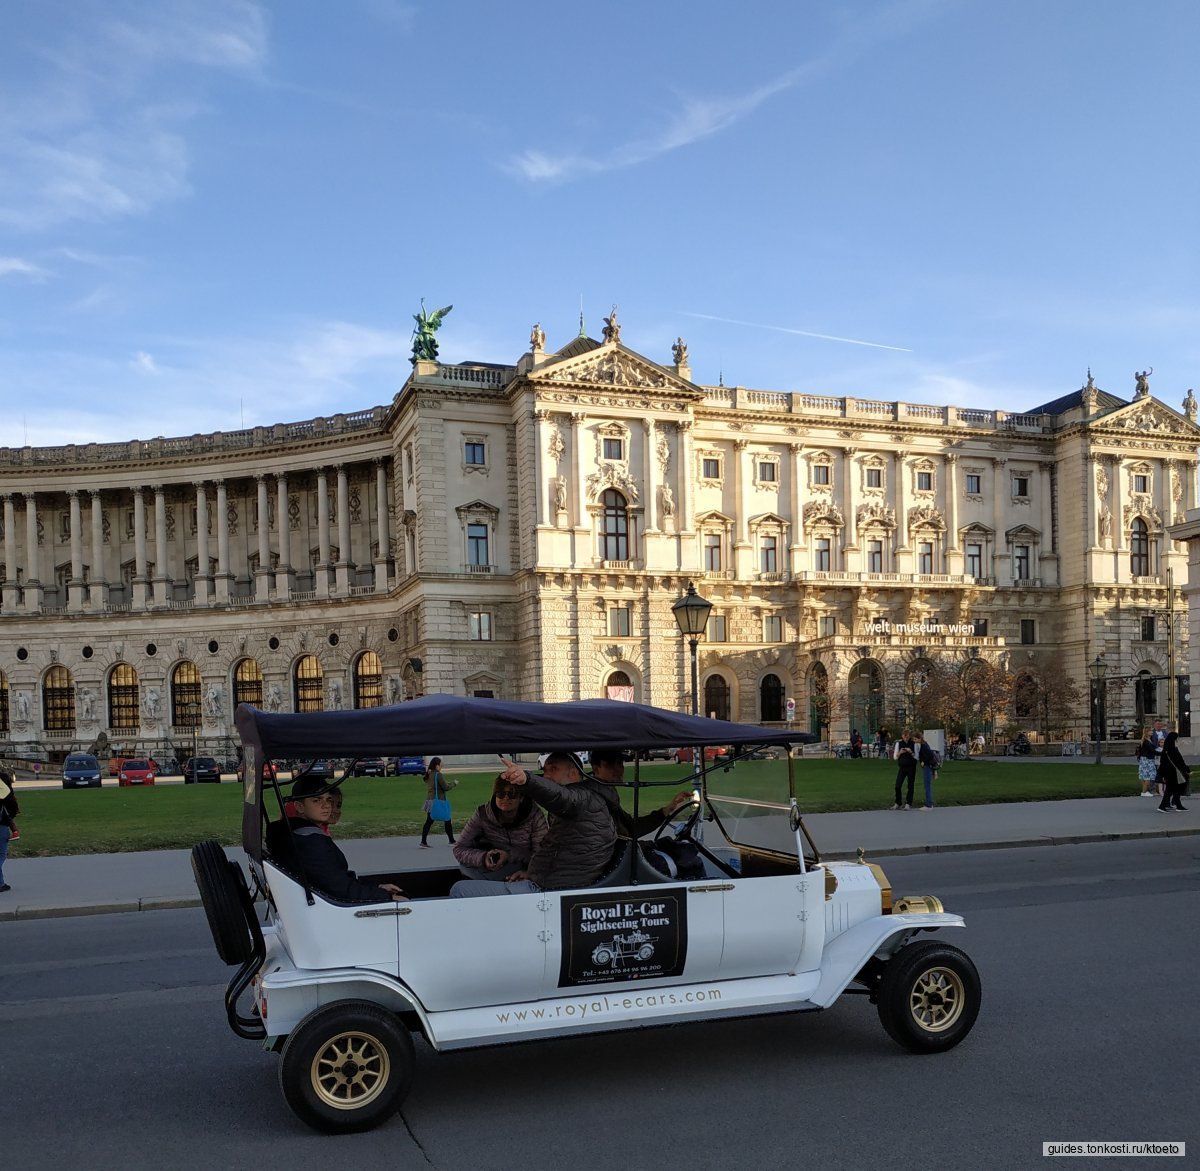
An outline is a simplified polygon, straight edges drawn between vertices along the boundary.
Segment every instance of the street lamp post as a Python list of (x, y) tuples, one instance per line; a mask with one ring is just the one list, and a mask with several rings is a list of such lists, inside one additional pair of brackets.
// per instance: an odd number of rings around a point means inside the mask
[(1092, 734), (1096, 744), (1096, 755), (1095, 764), (1101, 764), (1105, 731), (1105, 713), (1104, 709), (1106, 684), (1105, 680), (1107, 668), (1102, 654), (1098, 654), (1093, 662), (1088, 665), (1087, 670), (1091, 685)]
[(698, 643), (700, 636), (704, 633), (713, 605), (710, 601), (697, 594), (693, 583), (689, 582), (686, 594), (672, 605), (672, 612), (681, 633), (689, 639), (691, 662), (691, 711), (693, 715), (698, 715)]

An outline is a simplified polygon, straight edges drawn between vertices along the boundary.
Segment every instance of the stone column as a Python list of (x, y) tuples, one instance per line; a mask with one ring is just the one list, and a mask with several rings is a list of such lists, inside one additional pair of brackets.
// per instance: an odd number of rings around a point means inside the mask
[(329, 596), (330, 528), (328, 489), (328, 473), (326, 467), (318, 467), (317, 472), (317, 502), (318, 524), (318, 562), (315, 575), (315, 587), (318, 597), (324, 598)]
[[(572, 453), (574, 465), (574, 524), (577, 529), (590, 529), (589, 518), (587, 510), (587, 491), (586, 486), (588, 458), (584, 448), (584, 425), (587, 416), (581, 412), (571, 413), (572, 433)], [(574, 564), (579, 565), (578, 554)], [(593, 550), (592, 557), (596, 555)]]
[(168, 551), (167, 546), (166, 504), (165, 491), (163, 485), (152, 485), (155, 496), (155, 555), (156, 559), (154, 579), (154, 602), (157, 607), (165, 606), (170, 599), (171, 579), (167, 572)]
[(960, 552), (959, 544), (958, 503), (959, 498), (958, 467), (959, 455), (955, 452), (946, 452), (944, 456), (945, 468), (943, 475), (946, 506), (947, 533), (948, 539), (947, 552), (956, 554)]
[(689, 419), (676, 422), (678, 437), (678, 479), (676, 495), (680, 534), (693, 532), (693, 478), (695, 469), (692, 436), (693, 421)]
[(19, 591), (17, 580), (15, 513), (13, 497), (11, 493), (4, 493), (3, 498), (4, 534), (4, 577), (1, 607), (5, 612), (15, 611), (18, 605)]
[(210, 570), (208, 531), (209, 518), (206, 481), (196, 481), (195, 484), (196, 494), (197, 530), (197, 570), (194, 586), (194, 597), (197, 604), (208, 605), (211, 599), (213, 579)]
[(84, 579), (82, 524), (81, 508), (78, 490), (69, 490), (68, 495), (70, 531), (71, 576), (68, 585), (68, 607), (72, 612), (83, 610), (85, 586)]
[(388, 589), (388, 562), (390, 555), (390, 529), (386, 467), (384, 459), (375, 460), (376, 477), (376, 504), (378, 517), (377, 526), (377, 555), (375, 561), (375, 589), (377, 593), (385, 593)]
[(279, 562), (275, 573), (275, 591), (278, 600), (286, 600), (290, 595), (291, 564), (290, 547), (290, 524), (287, 473), (276, 473), (277, 496), (276, 511)]
[(215, 480), (216, 493), (218, 562), (215, 586), (215, 600), (219, 603), (229, 602), (231, 594), (232, 574), (230, 568), (229, 521), (227, 484), (223, 479)]
[(541, 527), (548, 524), (549, 506), (549, 496), (548, 471), (545, 460), (544, 447), (544, 433), (543, 424), (549, 417), (547, 411), (533, 410), (529, 416), (533, 426), (534, 466), (535, 508), (535, 526)]
[(90, 490), (91, 557), (89, 604), (91, 609), (99, 611), (104, 609), (107, 599), (107, 577), (104, 564), (103, 517), (101, 494), (100, 490)]
[(848, 446), (843, 453), (843, 512), (845, 524), (843, 536), (845, 550), (857, 550), (858, 543), (857, 534), (855, 475), (855, 457), (858, 449)]
[[(898, 449), (894, 454), (895, 465), (894, 476), (895, 481), (894, 492), (898, 543), (895, 551), (897, 555), (910, 553), (908, 523), (908, 486), (907, 451)], [(910, 570), (911, 566), (906, 559), (903, 569)], [(901, 571), (902, 567), (898, 556), (896, 570)]]
[(642, 419), (643, 429), (643, 476), (645, 499), (646, 533), (655, 533), (659, 531), (658, 517), (659, 509), (657, 478), (655, 474), (656, 447), (657, 431), (655, 421), (651, 418)]
[(41, 611), (43, 598), (43, 588), (40, 575), (40, 558), (38, 540), (37, 512), (35, 494), (31, 492), (25, 495), (26, 543), (26, 573), (24, 585), (25, 609), (30, 612)]
[(260, 473), (255, 475), (257, 497), (258, 535), (258, 566), (255, 583), (255, 595), (257, 600), (266, 601), (270, 598), (272, 577), (269, 542), (269, 501), (266, 475)]
[[(1008, 584), (1011, 580), (1011, 574), (1002, 574), (1000, 562), (1003, 557), (1005, 567), (1011, 568), (1011, 559), (1005, 536), (1005, 528), (1009, 502), (1011, 498), (1011, 488), (1007, 480), (1006, 466), (1008, 460), (1001, 458), (993, 458), (993, 523), (994, 533), (992, 555), (993, 564), (991, 574), (999, 584)], [(1089, 543), (1094, 543), (1096, 530), (1094, 515), (1089, 520), (1092, 535)]]
[(805, 545), (805, 539), (803, 519), (803, 495), (804, 475), (803, 444), (793, 443), (788, 447), (792, 458), (790, 464), (790, 495), (789, 499), (792, 540), (789, 550), (789, 569), (794, 574), (803, 569), (799, 555)]
[(351, 537), (348, 478), (345, 466), (340, 464), (337, 468), (337, 513), (339, 548), (336, 569), (336, 593), (343, 596), (348, 595), (350, 589), (351, 551), (350, 547)]
[(1127, 533), (1124, 518), (1124, 509), (1126, 494), (1121, 457), (1114, 457), (1111, 461), (1099, 466), (1105, 466), (1110, 485), (1111, 504), (1112, 548), (1120, 554), (1128, 551)]
[(144, 490), (142, 486), (133, 487), (135, 538), (135, 570), (132, 586), (132, 606), (136, 609), (146, 609), (148, 596), (148, 569), (146, 519)]
[(1054, 536), (1052, 474), (1054, 467), (1053, 463), (1043, 462), (1038, 464), (1039, 472), (1039, 492), (1041, 503), (1041, 527), (1040, 558), (1044, 585), (1059, 585), (1060, 580), (1058, 551), (1055, 547)]

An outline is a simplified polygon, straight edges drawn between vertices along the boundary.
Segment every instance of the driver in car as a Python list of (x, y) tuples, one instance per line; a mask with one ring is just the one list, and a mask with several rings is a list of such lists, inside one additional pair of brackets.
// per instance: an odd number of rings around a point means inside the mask
[[(641, 815), (636, 818), (617, 804), (614, 814), (620, 835), (636, 839), (657, 829), (682, 807), (694, 801), (692, 790), (676, 793), (665, 806)], [(592, 773), (596, 779), (608, 785), (616, 786), (623, 782), (625, 764), (621, 750), (604, 748), (590, 750), (589, 757)]]
[(589, 886), (599, 878), (611, 857), (617, 838), (615, 819), (619, 805), (613, 788), (587, 776), (580, 761), (572, 752), (553, 752), (546, 758), (541, 775), (532, 774), (502, 756), (505, 766), (499, 778), (514, 786), (526, 786), (534, 801), (552, 815), (550, 828), (535, 849), (527, 870), (514, 873), (507, 881), (462, 880), (450, 889), (450, 898), (526, 893)]

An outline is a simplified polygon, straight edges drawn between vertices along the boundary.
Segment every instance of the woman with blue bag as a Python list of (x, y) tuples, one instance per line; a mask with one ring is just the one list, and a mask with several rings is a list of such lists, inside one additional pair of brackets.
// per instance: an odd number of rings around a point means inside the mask
[(434, 756), (425, 772), (426, 798), (422, 808), (428, 815), (421, 834), (421, 847), (430, 848), (427, 838), (429, 832), (435, 822), (444, 822), (448, 839), (452, 846), (455, 842), (451, 821), (452, 815), (450, 803), (446, 795), (448, 791), (456, 786), (458, 782), (454, 780), (447, 781), (441, 770), (442, 759)]

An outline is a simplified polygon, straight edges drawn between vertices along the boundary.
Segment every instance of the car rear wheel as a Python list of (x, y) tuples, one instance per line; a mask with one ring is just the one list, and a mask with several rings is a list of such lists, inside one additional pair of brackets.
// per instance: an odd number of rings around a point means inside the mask
[(411, 1036), (395, 1015), (368, 1001), (346, 1001), (325, 1006), (312, 1012), (289, 1037), (284, 1047), (279, 1068), (280, 1086), (286, 1101), (298, 1118), (317, 1131), (334, 1134), (364, 1131), (381, 1124), (397, 1112), (411, 1088), (416, 1057)]
[(230, 966), (243, 964), (253, 952), (253, 941), (247, 921), (245, 908), (250, 898), (241, 867), (229, 859), (218, 842), (210, 840), (195, 845), (191, 853), (192, 867), (218, 955), (223, 962)]
[(966, 1037), (975, 1023), (981, 1003), (981, 983), (977, 969), (968, 956), (958, 948), (934, 940), (906, 946), (884, 965), (878, 992), (878, 1012), (883, 1027), (897, 1043), (915, 1053), (941, 1052), (954, 1047)]

